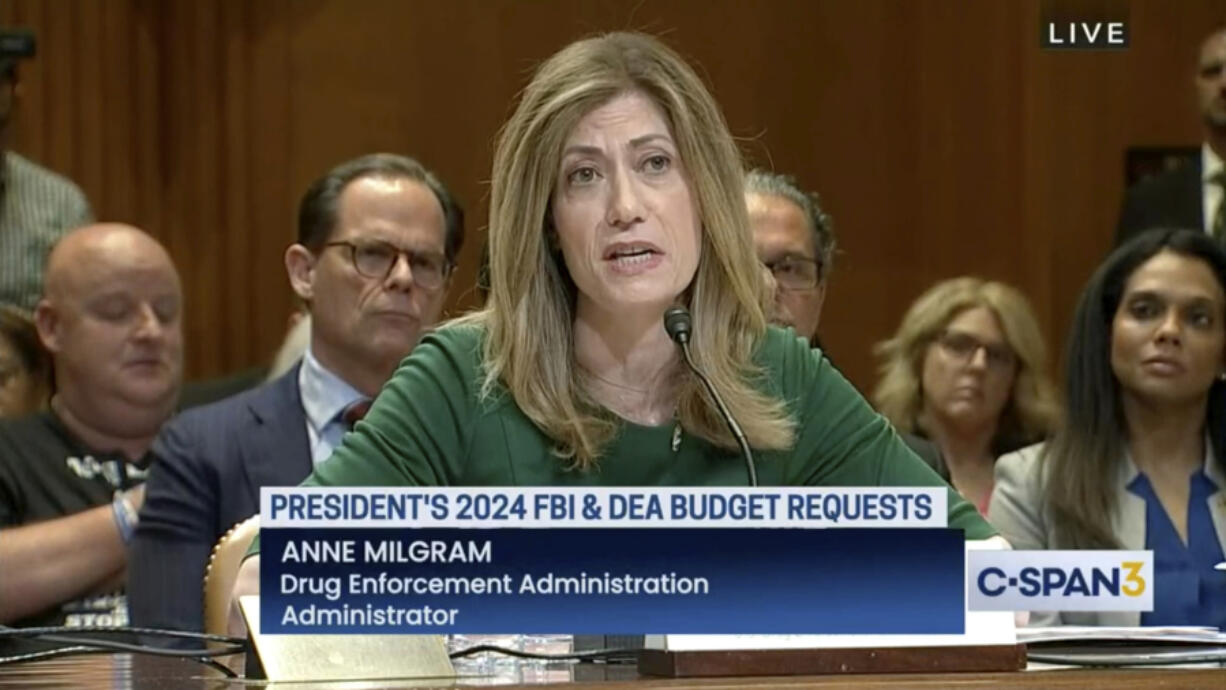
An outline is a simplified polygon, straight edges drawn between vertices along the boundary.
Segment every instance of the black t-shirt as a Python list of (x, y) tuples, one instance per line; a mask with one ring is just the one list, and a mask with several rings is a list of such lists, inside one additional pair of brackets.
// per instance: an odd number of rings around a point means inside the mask
[[(118, 452), (99, 452), (89, 449), (73, 436), (54, 413), (44, 412), (21, 418), (0, 420), (0, 530), (70, 515), (112, 502), (115, 491), (132, 487), (145, 481), (146, 471), (140, 464), (128, 461)], [(11, 623), (13, 627), (47, 626), (128, 625), (126, 598), (121, 592), (75, 600)], [(0, 575), (14, 565), (0, 563)]]

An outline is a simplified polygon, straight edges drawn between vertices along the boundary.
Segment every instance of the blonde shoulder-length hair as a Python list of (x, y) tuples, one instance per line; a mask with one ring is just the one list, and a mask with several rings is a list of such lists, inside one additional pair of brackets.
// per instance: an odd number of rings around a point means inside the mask
[[(720, 110), (696, 73), (675, 53), (655, 38), (636, 33), (613, 33), (574, 42), (541, 64), (498, 138), (492, 170), (488, 237), (490, 294), (484, 308), (460, 320), (485, 328), (483, 394), (504, 385), (522, 411), (556, 443), (556, 453), (575, 469), (593, 468), (620, 424), (589, 397), (581, 369), (576, 366), (572, 335), (577, 291), (560, 254), (547, 237), (552, 231), (551, 197), (558, 182), (564, 142), (584, 115), (628, 91), (644, 94), (665, 114), (694, 195), (702, 225), (701, 252), (694, 280), (678, 301), (693, 313), (692, 352), (698, 366), (707, 373), (755, 448), (778, 450), (792, 447), (795, 426), (782, 402), (763, 394), (754, 384), (762, 374), (752, 363), (752, 352), (765, 334), (768, 288), (755, 258), (743, 196), (743, 163)], [(685, 431), (730, 450), (739, 447), (698, 382), (686, 373), (680, 375), (677, 415)]]
[(996, 316), (1009, 346), (1016, 355), (1018, 365), (1010, 399), (1002, 413), (993, 444), (1005, 441), (1037, 440), (1054, 432), (1059, 416), (1054, 388), (1047, 376), (1046, 348), (1030, 304), (1023, 294), (1006, 284), (968, 276), (939, 282), (918, 298), (909, 309), (894, 337), (878, 344), (875, 350), (881, 361), (880, 380), (872, 398), (879, 410), (899, 430), (914, 431), (922, 408), (921, 373), (928, 348), (953, 319), (968, 308), (985, 307)]

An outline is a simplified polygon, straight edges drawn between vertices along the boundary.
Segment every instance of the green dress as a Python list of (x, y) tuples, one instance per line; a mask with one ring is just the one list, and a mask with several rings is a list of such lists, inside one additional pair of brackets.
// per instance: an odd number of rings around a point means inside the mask
[[(382, 390), (366, 417), (304, 482), (303, 486), (734, 486), (748, 483), (742, 456), (683, 433), (676, 444), (674, 424), (651, 428), (626, 422), (592, 471), (569, 470), (551, 453), (552, 443), (522, 412), (503, 388), (481, 398), (483, 330), (471, 325), (445, 327), (426, 335)], [(949, 486), (902, 442), (891, 426), (825, 358), (791, 331), (770, 327), (754, 357), (765, 372), (762, 390), (785, 401), (798, 421), (796, 446), (790, 451), (754, 453), (760, 485), (865, 486)], [(984, 539), (996, 533), (970, 504), (950, 488), (948, 525), (963, 529), (967, 539)]]

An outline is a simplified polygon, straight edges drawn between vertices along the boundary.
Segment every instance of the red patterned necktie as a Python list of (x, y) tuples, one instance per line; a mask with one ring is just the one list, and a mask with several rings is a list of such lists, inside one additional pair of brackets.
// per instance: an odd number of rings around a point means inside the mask
[(352, 429), (357, 422), (364, 418), (371, 406), (372, 401), (367, 399), (364, 399), (353, 402), (343, 410), (341, 417), (347, 428)]

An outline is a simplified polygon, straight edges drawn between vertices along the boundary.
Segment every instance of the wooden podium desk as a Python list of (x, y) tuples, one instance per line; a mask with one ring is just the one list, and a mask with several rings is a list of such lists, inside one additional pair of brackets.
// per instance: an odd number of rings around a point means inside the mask
[[(1069, 689), (1098, 688), (1150, 690), (1184, 688), (1226, 688), (1226, 668), (1168, 669), (1070, 669), (1005, 673), (962, 673), (935, 675), (861, 675), (686, 679), (664, 679), (639, 676), (633, 665), (564, 664), (536, 665), (507, 666), (493, 676), (461, 678), (454, 682), (289, 684), (278, 686), (295, 690), (367, 688), (504, 687), (576, 686), (576, 690), (674, 688), (713, 690), (748, 688), (755, 690), (850, 687), (865, 688), (1062, 688)], [(119, 654), (115, 655), (71, 657), (35, 663), (0, 667), (0, 688), (85, 688), (219, 690), (263, 685), (221, 678), (200, 664), (180, 659)]]

